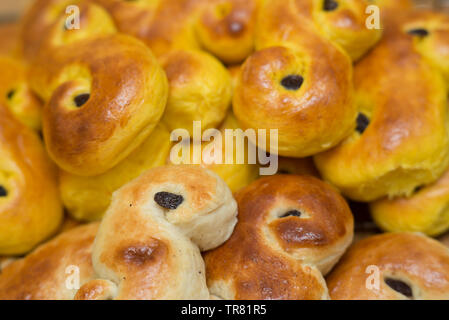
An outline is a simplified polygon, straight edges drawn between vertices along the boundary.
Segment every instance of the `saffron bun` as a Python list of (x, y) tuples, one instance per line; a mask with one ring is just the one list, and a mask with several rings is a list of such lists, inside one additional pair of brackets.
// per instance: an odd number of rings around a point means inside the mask
[[(18, 50), (20, 56), (30, 63), (43, 52), (54, 49), (56, 47), (71, 44), (83, 39), (94, 38), (113, 34), (117, 32), (114, 22), (106, 10), (102, 7), (86, 0), (35, 0), (25, 14), (21, 21)], [(79, 12), (79, 26), (73, 26), (73, 29), (67, 28), (67, 23), (71, 24), (75, 21), (71, 17)], [(80, 11), (72, 11), (71, 8), (75, 8)]]
[[(218, 129), (223, 139), (217, 143), (221, 143), (221, 161), (215, 161), (215, 148), (220, 148), (220, 145), (216, 143), (215, 137), (208, 137), (209, 141), (203, 142), (190, 141), (190, 148), (179, 149), (174, 146), (167, 161), (170, 164), (198, 164), (207, 169), (211, 170), (223, 179), (233, 193), (238, 191), (248, 185), (259, 177), (259, 165), (255, 162), (250, 164), (248, 156), (248, 142), (244, 138), (243, 132), (239, 131), (239, 126), (237, 121), (231, 110), (223, 122)], [(236, 136), (233, 140), (232, 148), (226, 148), (227, 139), (225, 133), (226, 129), (231, 129)], [(237, 162), (237, 141), (244, 141), (243, 146), (243, 161)], [(196, 160), (194, 153), (194, 146), (200, 145), (201, 159)], [(226, 163), (227, 158), (233, 160)]]
[(57, 180), (56, 169), (50, 161), (37, 134), (16, 120), (5, 106), (0, 105), (0, 241), (0, 255), (19, 255), (24, 254), (33, 249), (36, 245), (56, 232), (62, 220), (63, 212), (57, 188)]
[(350, 244), (353, 236), (353, 217), (345, 200), (327, 184), (311, 176), (275, 175), (259, 179), (235, 195), (238, 205), (238, 223), (231, 237), (225, 244), (204, 254), (209, 289), (211, 294), (223, 299), (253, 300), (266, 299), (328, 299), (328, 292), (323, 275), (327, 274)]
[(169, 53), (160, 58), (161, 64), (164, 69), (168, 79), (169, 85), (169, 95), (166, 108), (162, 120), (171, 131), (180, 128), (187, 129), (192, 136), (193, 134), (193, 121), (201, 121), (201, 125), (203, 130), (217, 127), (223, 121), (230, 106), (232, 91), (232, 84), (230, 75), (226, 68), (214, 57), (207, 53), (200, 51), (177, 50)]
[(30, 80), (33, 88), (46, 102), (43, 119), (43, 131), (47, 149), (51, 157), (62, 169), (75, 175), (90, 176), (102, 174), (114, 167), (128, 156), (144, 141), (148, 138), (161, 118), (164, 111), (168, 95), (168, 83), (164, 72), (149, 49), (140, 41), (125, 35), (113, 35), (99, 38), (82, 40), (44, 53), (31, 67)]
[(352, 72), (352, 62), (348, 55), (338, 46), (317, 32), (313, 20), (296, 5), (303, 2), (268, 0), (258, 13), (263, 17), (256, 35), (256, 51), (243, 64), (233, 98), (233, 110), (242, 128), (265, 129), (278, 129), (278, 149), (269, 151), (283, 156), (302, 158), (324, 151), (336, 145), (353, 131), (357, 114), (357, 110), (353, 97)]
[(198, 13), (202, 5), (202, 1), (196, 0), (162, 0), (157, 3), (157, 7), (152, 20), (152, 23), (143, 27), (146, 29), (142, 33), (141, 40), (145, 42), (156, 56), (161, 56), (173, 50), (180, 49), (201, 49), (195, 31), (195, 27)]
[(257, 10), (260, 0), (211, 0), (207, 1), (191, 0), (164, 0), (133, 2), (128, 2), (116, 0), (93, 0), (98, 4), (102, 5), (112, 17), (119, 31), (139, 38), (145, 42), (157, 56), (161, 56), (173, 50), (204, 50), (214, 55), (226, 64), (240, 63), (254, 51), (254, 36), (256, 25)]
[(101, 175), (89, 177), (79, 176), (60, 170), (59, 177), (59, 183), (62, 200), (65, 207), (71, 216), (77, 220), (86, 221), (100, 220), (109, 206), (113, 192), (128, 182), (137, 177), (145, 171), (156, 166), (163, 166), (170, 151), (171, 144), (169, 131), (162, 124), (158, 124), (147, 139), (139, 146), (126, 158), (114, 167)]
[(383, 230), (392, 232), (403, 231), (421, 232), (431, 236), (436, 236), (443, 233), (449, 229), (449, 171), (446, 171), (437, 181), (430, 185), (419, 188), (409, 197), (401, 197), (390, 199), (384, 198), (371, 203), (370, 206), (373, 218), (378, 226), (380, 226)]
[(416, 51), (420, 53), (430, 64), (443, 73), (446, 81), (449, 85), (449, 18), (447, 14), (439, 14), (432, 11), (419, 10), (410, 12), (403, 28), (409, 31), (414, 30), (420, 32), (428, 35), (421, 37), (419, 36), (414, 39), (414, 44)]
[(102, 221), (93, 247), (92, 258), (94, 268), (97, 278), (83, 285), (76, 294), (76, 299), (143, 299), (147, 300), (164, 299), (209, 299), (210, 295), (206, 283), (204, 264), (200, 251), (212, 249), (220, 245), (229, 238), (236, 223), (237, 206), (228, 187), (217, 175), (198, 166), (178, 165), (153, 168), (114, 193), (113, 200)]
[(195, 30), (200, 44), (203, 49), (211, 53), (227, 64), (242, 63), (254, 50), (254, 37), (256, 29), (257, 15), (262, 0), (214, 0), (210, 1), (205, 1), (198, 18)]
[(420, 234), (414, 233), (399, 232), (397, 233), (387, 233), (366, 238), (350, 248), (328, 277), (327, 282), (331, 298), (335, 300), (403, 300), (407, 299), (426, 300), (449, 299), (449, 249), (437, 241)]
[(359, 201), (371, 201), (384, 197), (409, 196), (416, 187), (434, 182), (446, 169), (449, 163), (447, 89), (448, 82), (445, 78), (447, 63), (444, 51), (449, 41), (449, 17), (435, 13), (398, 11), (393, 18), (386, 19), (385, 35), (380, 44), (355, 66), (355, 79), (356, 99), (359, 110), (356, 130), (336, 148), (315, 156), (315, 162), (323, 178), (335, 185), (349, 198)]
[(0, 70), (2, 70), (0, 77), (0, 104), (7, 106), (14, 116), (17, 119), (28, 127), (37, 131), (41, 129), (41, 116), (42, 106), (40, 101), (33, 92), (32, 92), (27, 80), (27, 70), (25, 66), (21, 61), (9, 56), (0, 56)]
[(94, 272), (91, 261), (91, 253), (93, 244), (98, 227), (98, 223), (93, 223), (80, 226), (62, 233), (51, 240), (41, 245), (25, 257), (12, 262), (5, 267), (0, 274), (0, 300), (72, 300), (77, 290), (76, 287), (76, 277), (79, 276), (79, 284), (81, 285), (94, 277)]
[(254, 35), (259, 0), (213, 0), (209, 1), (187, 0), (165, 0), (160, 2), (155, 12), (152, 24), (145, 33), (142, 38), (154, 52), (158, 56), (175, 49), (203, 49), (215, 55), (222, 61), (228, 64), (241, 63), (254, 49)]
[(370, 0), (355, 0), (337, 1), (333, 0), (317, 1), (310, 0), (306, 1), (302, 0), (296, 0), (300, 12), (311, 12), (309, 18), (313, 20), (318, 31), (329, 40), (343, 48), (353, 61), (357, 61), (380, 40), (382, 33), (381, 29), (371, 28), (367, 28), (367, 14), (366, 9), (373, 2)]

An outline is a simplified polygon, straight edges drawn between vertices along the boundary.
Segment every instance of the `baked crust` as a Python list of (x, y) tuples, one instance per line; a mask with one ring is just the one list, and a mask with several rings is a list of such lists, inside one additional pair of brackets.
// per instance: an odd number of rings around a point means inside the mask
[[(259, 179), (235, 195), (238, 203), (239, 221), (231, 237), (225, 244), (204, 254), (208, 284), (211, 294), (224, 299), (292, 299), (328, 299), (328, 293), (323, 277), (332, 267), (350, 244), (353, 236), (353, 217), (345, 200), (330, 186), (311, 176), (277, 175)], [(296, 211), (300, 213), (299, 217), (294, 215), (283, 217), (286, 213)]]

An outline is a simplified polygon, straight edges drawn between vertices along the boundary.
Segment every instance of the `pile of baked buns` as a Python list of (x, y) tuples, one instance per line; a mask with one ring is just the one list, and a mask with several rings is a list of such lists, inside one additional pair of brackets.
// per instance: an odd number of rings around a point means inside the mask
[[(449, 240), (443, 237), (449, 226), (449, 14), (418, 9), (406, 0), (34, 0), (20, 22), (0, 29), (0, 299), (449, 299)], [(254, 130), (277, 130), (276, 148), (268, 151), (278, 159), (277, 174), (260, 175), (261, 162), (196, 163), (187, 156), (181, 164), (174, 163), (172, 133), (180, 129), (190, 137), (195, 135), (195, 121), (201, 121), (200, 133)], [(257, 145), (266, 153), (266, 142), (249, 135), (245, 146)], [(208, 148), (207, 142), (192, 141), (190, 148)], [(223, 153), (234, 153), (223, 145)]]

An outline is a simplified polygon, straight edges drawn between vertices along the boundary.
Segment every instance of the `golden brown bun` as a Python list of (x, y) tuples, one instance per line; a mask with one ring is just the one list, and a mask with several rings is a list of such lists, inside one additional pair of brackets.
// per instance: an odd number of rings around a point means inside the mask
[(25, 125), (35, 130), (40, 130), (41, 126), (41, 102), (31, 90), (27, 80), (27, 70), (24, 64), (19, 60), (6, 56), (0, 56), (0, 68), (1, 72), (0, 77), (0, 104), (7, 106), (16, 118)]
[(372, 0), (340, 0), (336, 1), (295, 0), (300, 11), (310, 13), (309, 19), (313, 19), (316, 29), (325, 37), (341, 47), (350, 56), (353, 61), (357, 61), (359, 59), (381, 39), (381, 29), (373, 29), (367, 27), (368, 18), (367, 11), (368, 6), (372, 4)]
[(167, 105), (162, 120), (171, 131), (180, 128), (188, 129), (191, 137), (193, 134), (193, 121), (201, 121), (202, 131), (211, 128), (216, 128), (224, 119), (231, 103), (232, 85), (229, 73), (219, 60), (207, 53), (197, 50), (175, 50), (165, 55), (160, 58), (161, 64), (165, 71), (169, 82), (169, 95)]
[(94, 274), (91, 259), (91, 250), (98, 227), (97, 223), (84, 225), (63, 233), (46, 243), (40, 246), (35, 250), (24, 258), (16, 261), (4, 268), (0, 274), (0, 300), (72, 300), (77, 290), (71, 289), (71, 285), (76, 283), (71, 281), (72, 277), (76, 275), (70, 266), (79, 268), (79, 277), (80, 285), (93, 278)]
[(57, 188), (57, 182), (56, 169), (50, 161), (37, 134), (14, 119), (8, 109), (0, 104), (0, 234), (0, 255), (18, 255), (26, 253), (55, 232), (60, 224), (63, 216), (62, 207)]
[[(419, 234), (409, 233), (385, 233), (362, 240), (349, 250), (328, 277), (327, 282), (331, 298), (338, 300), (359, 300), (374, 299), (379, 300), (422, 299), (426, 300), (439, 299), (449, 300), (449, 250), (436, 241)], [(378, 275), (372, 270), (379, 270)], [(379, 280), (377, 284), (375, 278)]]
[(418, 37), (414, 40), (414, 44), (416, 51), (420, 54), (434, 67), (443, 73), (446, 81), (449, 85), (449, 18), (447, 14), (436, 14), (435, 12), (418, 10), (410, 13), (405, 25), (404, 24), (404, 29), (409, 30), (418, 30), (422, 29), (428, 32), (428, 36)]
[(101, 223), (95, 242), (92, 257), (94, 268), (99, 279), (89, 282), (80, 288), (76, 295), (76, 299), (102, 299), (106, 298), (119, 299), (209, 299), (209, 292), (206, 283), (204, 264), (199, 250), (213, 249), (228, 239), (236, 223), (237, 206), (228, 187), (219, 177), (210, 171), (197, 166), (177, 165), (151, 169), (114, 193), (112, 202)]
[(208, 284), (211, 294), (226, 299), (327, 299), (328, 294), (323, 275), (327, 273), (338, 260), (352, 241), (353, 231), (353, 217), (345, 200), (328, 185), (311, 176), (278, 175), (259, 179), (236, 194), (238, 204), (239, 220), (232, 236), (225, 244), (204, 254)]
[(350, 58), (344, 51), (317, 32), (314, 23), (296, 5), (294, 1), (275, 1), (271, 0), (266, 2), (260, 13), (262, 21), (257, 31), (256, 46), (257, 51), (248, 58), (242, 66), (233, 100), (233, 110), (243, 129), (279, 129), (278, 150), (269, 150), (290, 157), (305, 157), (331, 148), (353, 131), (357, 108), (353, 102), (352, 67)]
[[(116, 28), (110, 16), (105, 9), (87, 0), (36, 0), (30, 7), (21, 21), (21, 23), (18, 52), (26, 60), (33, 61), (40, 52), (54, 49), (56, 47), (76, 42), (83, 39), (92, 38), (108, 35), (116, 33)], [(80, 28), (71, 30), (66, 29), (66, 22), (71, 23), (70, 17), (71, 11), (66, 11), (68, 7), (76, 5), (79, 11)]]
[(198, 49), (202, 48), (217, 56), (221, 60), (226, 63), (240, 63), (253, 51), (255, 26), (258, 4), (258, 0), (166, 0), (160, 1), (154, 14), (151, 26), (138, 35), (147, 43), (154, 52), (158, 56), (175, 49)]
[(162, 115), (167, 100), (168, 88), (166, 76), (149, 49), (141, 42), (131, 37), (123, 35), (115, 35), (106, 37), (83, 40), (43, 53), (31, 67), (31, 83), (34, 90), (47, 102), (44, 110), (43, 131), (48, 151), (53, 160), (64, 170), (77, 175), (88, 176), (101, 174), (115, 166), (139, 146), (152, 132)]
[(242, 62), (245, 58), (251, 54), (254, 48), (254, 36), (257, 12), (260, 0), (161, 0), (134, 2), (128, 2), (117, 0), (93, 0), (101, 5), (109, 12), (120, 31), (137, 37), (145, 41), (157, 56), (163, 55), (170, 51), (182, 49), (187, 50), (203, 49), (211, 53), (224, 62), (229, 64)]
[(443, 233), (449, 229), (449, 169), (433, 184), (419, 188), (409, 197), (401, 197), (392, 199), (384, 198), (370, 204), (373, 218), (382, 229), (388, 231), (402, 231), (421, 232), (431, 236), (436, 236)]
[(209, 0), (203, 2), (203, 7), (199, 15), (198, 21), (196, 25), (196, 31), (201, 47), (213, 54), (226, 63), (230, 64), (243, 62), (254, 50), (254, 37), (256, 26), (256, 21), (258, 9), (262, 0)]
[(416, 187), (434, 182), (445, 170), (449, 162), (449, 148), (447, 99), (448, 91), (444, 75), (447, 71), (447, 60), (444, 48), (448, 48), (449, 38), (449, 17), (435, 13), (418, 12), (414, 13), (398, 11), (393, 18), (389, 18), (386, 22), (385, 35), (381, 43), (356, 65), (355, 72), (356, 101), (359, 108), (358, 127), (348, 138), (337, 147), (315, 157), (317, 166), (322, 176), (337, 187), (349, 198), (360, 201), (371, 201), (386, 196), (393, 197), (411, 194)]
[(162, 0), (157, 7), (153, 17), (152, 23), (148, 27), (144, 26), (145, 30), (141, 38), (151, 49), (156, 56), (160, 56), (169, 52), (175, 49), (200, 49), (195, 32), (194, 27), (197, 20), (196, 17), (202, 5), (202, 0)]

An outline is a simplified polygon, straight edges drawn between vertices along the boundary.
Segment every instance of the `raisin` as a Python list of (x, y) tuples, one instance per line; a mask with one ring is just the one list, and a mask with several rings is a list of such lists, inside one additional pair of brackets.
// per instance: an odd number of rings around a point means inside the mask
[(183, 202), (184, 198), (180, 195), (175, 194), (167, 192), (159, 192), (155, 194), (154, 199), (157, 204), (164, 208), (169, 209), (175, 209)]
[(281, 80), (281, 85), (288, 90), (298, 90), (302, 85), (304, 80), (302, 76), (298, 75), (288, 75)]

